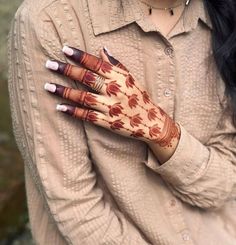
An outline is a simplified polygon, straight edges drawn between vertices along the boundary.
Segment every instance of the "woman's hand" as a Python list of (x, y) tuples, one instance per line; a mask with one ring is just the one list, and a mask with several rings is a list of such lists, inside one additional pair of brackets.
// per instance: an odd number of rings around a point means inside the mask
[(90, 87), (95, 92), (89, 92), (62, 86), (58, 84), (50, 83), (45, 84), (45, 89), (52, 93), (74, 102), (78, 103), (78, 107), (66, 104), (59, 104), (56, 109), (77, 118), (88, 121), (108, 129), (116, 133), (129, 137), (134, 137), (149, 143), (157, 143), (160, 147), (170, 146), (173, 139), (178, 139), (180, 135), (179, 126), (158, 106), (153, 103), (147, 92), (136, 80), (126, 67), (109, 54), (106, 49), (102, 50), (100, 54), (102, 58), (97, 57), (80, 50), (67, 46), (62, 49), (67, 56), (80, 65), (76, 66), (58, 61), (47, 61), (46, 67)]

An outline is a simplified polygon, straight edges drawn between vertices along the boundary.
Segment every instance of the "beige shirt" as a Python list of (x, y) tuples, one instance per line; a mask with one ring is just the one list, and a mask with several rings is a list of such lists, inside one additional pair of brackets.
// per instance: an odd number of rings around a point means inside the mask
[[(149, 21), (137, 0), (26, 0), (16, 14), (9, 40), (9, 88), (13, 123), (16, 140), (25, 162), (25, 174), (30, 221), (34, 238), (38, 244), (46, 245), (75, 244), (83, 245), (106, 244), (115, 244), (196, 245), (236, 245), (236, 130), (231, 121), (232, 112), (227, 106), (224, 84), (216, 69), (211, 49), (211, 23), (201, 0), (192, 0), (180, 20), (165, 39)], [(97, 55), (100, 47), (107, 46), (114, 56), (127, 66), (141, 84), (145, 86), (155, 103), (160, 106), (177, 122), (181, 125), (181, 138), (176, 150), (172, 157), (161, 166), (155, 157), (144, 142), (118, 135), (108, 130), (89, 123), (74, 119), (56, 111), (55, 106), (61, 99), (47, 94), (43, 88), (45, 82), (55, 82), (66, 86), (81, 87), (76, 82), (49, 71), (43, 66), (48, 58), (66, 60), (60, 49), (67, 44)]]

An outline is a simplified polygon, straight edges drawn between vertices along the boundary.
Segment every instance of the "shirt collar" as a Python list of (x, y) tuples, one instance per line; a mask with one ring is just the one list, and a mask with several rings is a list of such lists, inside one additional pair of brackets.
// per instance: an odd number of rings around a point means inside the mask
[[(88, 4), (89, 12), (91, 19), (93, 30), (95, 35), (112, 31), (118, 29), (134, 22), (135, 22), (146, 32), (153, 31), (152, 27), (145, 22), (145, 16), (142, 11), (139, 0), (87, 0)], [(198, 23), (199, 19), (204, 23), (212, 30), (212, 25), (209, 16), (202, 0), (191, 0), (189, 4), (186, 8), (183, 17), (183, 24), (182, 29), (178, 32), (187, 32), (192, 30), (196, 28)]]

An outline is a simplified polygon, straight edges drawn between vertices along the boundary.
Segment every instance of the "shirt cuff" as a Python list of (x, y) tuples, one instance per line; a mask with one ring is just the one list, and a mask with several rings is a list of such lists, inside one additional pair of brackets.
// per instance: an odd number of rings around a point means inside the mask
[(198, 140), (189, 133), (187, 131), (180, 123), (178, 123), (181, 130), (181, 134), (179, 142), (171, 158), (161, 165), (160, 164), (150, 148), (149, 150), (148, 155), (148, 160), (146, 163), (146, 165), (158, 173), (168, 182), (175, 185), (186, 185), (191, 183), (195, 181), (198, 177), (202, 175), (202, 172), (206, 170), (210, 153), (206, 146), (205, 146)]

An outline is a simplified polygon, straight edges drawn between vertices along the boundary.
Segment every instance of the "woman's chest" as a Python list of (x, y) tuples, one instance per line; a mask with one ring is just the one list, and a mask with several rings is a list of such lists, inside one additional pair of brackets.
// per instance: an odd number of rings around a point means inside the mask
[(217, 125), (223, 109), (225, 101), (224, 92), (224, 83), (220, 78), (215, 65), (211, 50), (211, 35), (209, 30), (199, 25), (195, 30), (185, 34), (181, 34), (174, 37), (170, 41), (163, 39), (157, 32), (143, 32), (137, 24), (133, 24), (111, 32), (104, 33), (92, 38), (87, 38), (87, 51), (98, 55), (99, 48), (106, 46), (114, 56), (126, 66), (142, 85), (146, 87), (154, 102), (160, 106), (173, 118), (184, 126), (191, 133), (202, 142), (206, 142)]

